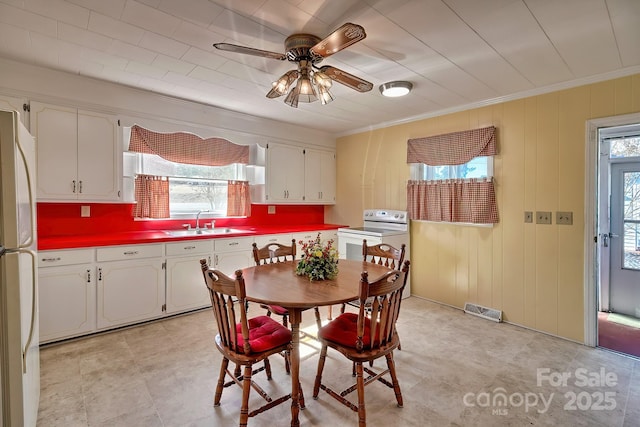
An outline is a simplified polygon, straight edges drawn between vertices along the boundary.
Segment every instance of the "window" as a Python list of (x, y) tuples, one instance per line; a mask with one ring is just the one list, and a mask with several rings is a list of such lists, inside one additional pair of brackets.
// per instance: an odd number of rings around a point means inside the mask
[(629, 137), (627, 138), (616, 138), (610, 140), (610, 157), (613, 158), (640, 157), (640, 137)]
[(453, 166), (448, 165), (438, 166), (431, 166), (421, 163), (411, 163), (411, 176), (413, 180), (435, 180), (458, 179), (485, 178), (493, 176), (493, 156), (479, 156), (464, 164)]
[(129, 152), (125, 155), (130, 157), (126, 163), (134, 164), (135, 174), (142, 174), (167, 177), (169, 182), (169, 195), (170, 217), (174, 218), (193, 217), (194, 213), (203, 210), (210, 210), (209, 216), (226, 216), (228, 196), (227, 192), (229, 180), (246, 180), (246, 164), (233, 164), (222, 166), (215, 166), (193, 165), (168, 161), (156, 155)]

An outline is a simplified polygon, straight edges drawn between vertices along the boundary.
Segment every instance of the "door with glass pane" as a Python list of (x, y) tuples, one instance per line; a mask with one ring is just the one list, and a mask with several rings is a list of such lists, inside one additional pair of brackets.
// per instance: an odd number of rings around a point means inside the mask
[(611, 311), (640, 318), (640, 161), (631, 163), (615, 163), (611, 165), (611, 186), (610, 241), (611, 245), (610, 258), (610, 307)]

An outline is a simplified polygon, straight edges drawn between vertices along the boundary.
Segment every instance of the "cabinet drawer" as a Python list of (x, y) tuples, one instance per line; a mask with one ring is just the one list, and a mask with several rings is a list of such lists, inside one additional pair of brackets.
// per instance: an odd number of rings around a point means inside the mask
[(94, 249), (78, 249), (76, 250), (66, 250), (44, 251), (38, 251), (38, 257), (39, 267), (60, 266), (77, 264), (88, 263), (92, 263), (94, 256)]
[(145, 258), (158, 257), (163, 256), (163, 245), (132, 245), (128, 246), (122, 246), (99, 248), (97, 250), (97, 262), (107, 261), (122, 260)]
[(214, 252), (222, 252), (241, 251), (245, 250), (251, 254), (252, 249), (253, 237), (241, 237), (235, 238), (214, 239)]
[(211, 254), (213, 251), (213, 242), (210, 240), (195, 240), (191, 241), (184, 241), (173, 243), (166, 243), (166, 256), (179, 256), (193, 254)]
[(278, 243), (289, 246), (291, 245), (292, 235), (288, 233), (281, 234), (277, 234), (261, 235), (255, 237), (255, 242), (259, 248), (261, 248), (268, 244), (273, 243)]

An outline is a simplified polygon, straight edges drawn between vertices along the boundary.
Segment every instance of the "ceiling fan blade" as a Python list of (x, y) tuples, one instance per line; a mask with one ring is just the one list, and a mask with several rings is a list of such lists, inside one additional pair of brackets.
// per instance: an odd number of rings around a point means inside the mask
[(216, 43), (212, 45), (217, 49), (231, 52), (251, 55), (256, 56), (263, 57), (280, 60), (285, 60), (287, 55), (279, 53), (263, 50), (226, 43)]
[(346, 23), (318, 43), (310, 49), (312, 54), (322, 57), (327, 57), (365, 38), (366, 34), (364, 28), (359, 25), (351, 23)]
[(319, 69), (329, 76), (333, 80), (360, 92), (368, 92), (373, 88), (373, 84), (369, 82), (351, 74), (339, 69), (332, 66), (324, 66)]

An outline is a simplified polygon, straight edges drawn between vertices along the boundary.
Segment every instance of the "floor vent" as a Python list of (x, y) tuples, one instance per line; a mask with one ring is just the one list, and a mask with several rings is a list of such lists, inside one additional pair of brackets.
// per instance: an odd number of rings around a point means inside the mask
[(470, 314), (490, 320), (497, 322), (502, 322), (502, 311), (485, 307), (475, 304), (469, 303), (465, 303), (464, 312)]

